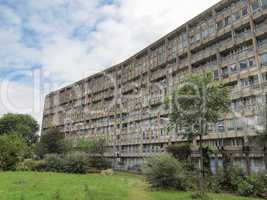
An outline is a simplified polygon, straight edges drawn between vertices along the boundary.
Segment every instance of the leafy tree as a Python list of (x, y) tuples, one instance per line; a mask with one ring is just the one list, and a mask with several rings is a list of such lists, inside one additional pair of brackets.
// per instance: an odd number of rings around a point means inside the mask
[(0, 118), (0, 135), (7, 134), (15, 134), (23, 138), (24, 138), (28, 145), (31, 145), (37, 142), (38, 138), (38, 134), (37, 133), (39, 129), (39, 126), (36, 120), (31, 117), (30, 115), (20, 114), (13, 114), (9, 113), (4, 115)]
[(191, 149), (189, 144), (172, 144), (174, 145), (169, 145), (167, 148), (167, 152), (171, 154), (177, 159), (180, 161), (187, 162), (191, 155)]
[(27, 146), (24, 140), (16, 135), (1, 135), (0, 138), (0, 169), (7, 170), (15, 170), (16, 166), (17, 163), (24, 158), (24, 156), (27, 150)]
[(43, 158), (45, 154), (60, 154), (66, 152), (68, 148), (65, 142), (65, 138), (64, 134), (59, 131), (58, 129), (54, 128), (55, 129), (51, 129), (43, 134), (42, 134), (39, 142), (36, 147), (36, 153), (39, 157)]
[(212, 73), (203, 71), (202, 73), (198, 74), (191, 74), (186, 77), (184, 84), (183, 84), (173, 92), (166, 102), (171, 109), (170, 117), (170, 127), (175, 128), (183, 134), (189, 141), (193, 141), (195, 138), (199, 139), (199, 143), (200, 159), (201, 167), (200, 186), (201, 191), (204, 191), (204, 172), (203, 149), (203, 136), (207, 134), (207, 128), (209, 123), (216, 123), (220, 118), (222, 114), (228, 111), (229, 106), (230, 102), (228, 89), (224, 86), (223, 82), (219, 81), (214, 81), (213, 78)]
[(104, 154), (106, 150), (106, 140), (101, 138), (92, 140), (82, 138), (78, 140), (78, 145), (77, 143), (76, 149), (93, 155), (97, 155), (103, 157)]

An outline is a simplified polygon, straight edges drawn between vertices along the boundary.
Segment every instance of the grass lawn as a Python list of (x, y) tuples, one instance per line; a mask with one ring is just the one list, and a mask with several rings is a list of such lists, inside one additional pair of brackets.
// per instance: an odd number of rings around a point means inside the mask
[[(91, 175), (74, 175), (51, 173), (20, 172), (19, 172), (0, 172), (0, 200), (180, 200), (190, 200), (190, 193), (184, 193), (165, 191), (167, 192), (150, 192), (147, 187), (142, 178), (138, 176), (128, 174), (120, 173), (113, 176)], [(211, 195), (213, 200), (252, 200), (252, 198), (245, 198), (232, 196), (230, 195), (223, 194), (219, 195)]]

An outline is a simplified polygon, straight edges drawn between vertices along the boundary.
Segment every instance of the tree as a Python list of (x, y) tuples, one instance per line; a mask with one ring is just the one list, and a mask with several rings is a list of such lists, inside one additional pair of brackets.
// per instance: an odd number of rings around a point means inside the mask
[(184, 84), (183, 84), (175, 90), (173, 92), (166, 102), (171, 110), (170, 117), (170, 127), (175, 128), (183, 134), (189, 141), (193, 141), (195, 139), (199, 139), (200, 164), (201, 168), (200, 183), (200, 187), (202, 194), (204, 190), (204, 173), (203, 150), (203, 136), (207, 134), (207, 128), (210, 123), (216, 123), (220, 118), (223, 113), (228, 112), (230, 103), (228, 88), (220, 81), (214, 81), (213, 78), (212, 73), (203, 71), (202, 73), (198, 74), (191, 74), (186, 77)]
[(1, 135), (0, 138), (0, 169), (7, 170), (15, 170), (16, 166), (17, 163), (24, 158), (24, 156), (27, 152), (27, 146), (24, 140), (16, 135)]
[(58, 129), (54, 128), (53, 128), (41, 135), (40, 142), (37, 144), (36, 149), (36, 153), (39, 157), (43, 158), (45, 154), (60, 154), (65, 152), (67, 148), (66, 145), (65, 141), (65, 137), (63, 133), (61, 133)]
[(29, 146), (37, 142), (38, 138), (38, 134), (37, 133), (39, 129), (39, 126), (36, 120), (31, 117), (30, 115), (18, 114), (13, 114), (9, 113), (4, 115), (0, 118), (0, 135), (7, 134), (15, 134), (25, 139), (26, 142)]
[(77, 143), (76, 149), (83, 151), (90, 154), (103, 157), (106, 150), (106, 140), (101, 138), (92, 140), (82, 138), (78, 140), (78, 145)]
[(167, 152), (174, 156), (176, 159), (182, 162), (187, 162), (191, 155), (191, 149), (189, 144), (175, 144), (173, 145), (169, 145), (167, 148)]

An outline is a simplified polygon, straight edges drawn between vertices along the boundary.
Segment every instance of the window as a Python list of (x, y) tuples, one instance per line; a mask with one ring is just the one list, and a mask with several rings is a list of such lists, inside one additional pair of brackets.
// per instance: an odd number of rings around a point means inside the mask
[(215, 32), (215, 26), (213, 25), (212, 24), (209, 28), (209, 34), (211, 34)]
[(261, 64), (263, 65), (267, 65), (267, 53), (265, 53), (261, 55)]
[(250, 67), (254, 67), (256, 65), (255, 60), (255, 58), (251, 58), (248, 60), (249, 66)]
[(253, 11), (257, 11), (260, 7), (260, 5), (259, 0), (255, 0), (253, 1), (251, 6)]
[(233, 14), (233, 19), (234, 21), (239, 20), (241, 16), (239, 11)]
[(216, 70), (213, 72), (213, 76), (214, 80), (219, 80), (219, 72), (220, 71)]
[(248, 87), (250, 83), (248, 79), (242, 79), (241, 82), (241, 86), (244, 87)]
[(262, 6), (265, 10), (267, 7), (267, 0), (262, 0)]
[(223, 28), (223, 21), (221, 20), (217, 22), (216, 25), (217, 26), (217, 30), (219, 30)]
[(267, 81), (267, 73), (263, 74), (262, 73), (262, 77), (263, 81)]
[(227, 16), (224, 20), (225, 24), (224, 22), (224, 26), (226, 26), (230, 25), (231, 21), (231, 16)]
[(227, 121), (227, 129), (228, 131), (232, 131), (235, 130), (235, 124), (236, 126), (235, 119), (231, 119)]
[(208, 37), (209, 33), (209, 28), (208, 30), (207, 28), (203, 30), (202, 33), (202, 38), (204, 38)]
[(227, 78), (229, 74), (228, 67), (224, 67), (223, 69), (222, 67), (222, 74), (224, 78)]
[(216, 126), (218, 131), (223, 132), (224, 132), (225, 128), (225, 126), (224, 121), (219, 121), (221, 122), (217, 122)]
[(233, 64), (229, 66), (230, 72), (231, 73), (235, 73), (237, 70), (237, 65), (235, 64)]
[(241, 61), (240, 64), (240, 70), (245, 70), (248, 66), (247, 65), (247, 61), (245, 60), (243, 61)]
[(196, 43), (196, 42), (200, 41), (201, 35), (202, 34), (198, 33), (196, 34), (191, 37), (191, 41), (192, 43)]

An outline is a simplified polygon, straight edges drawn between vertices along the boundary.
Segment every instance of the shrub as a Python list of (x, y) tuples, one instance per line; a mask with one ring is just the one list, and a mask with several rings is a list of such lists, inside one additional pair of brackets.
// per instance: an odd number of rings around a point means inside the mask
[(218, 170), (217, 178), (219, 186), (220, 184), (221, 189), (225, 191), (232, 192), (236, 193), (238, 189), (238, 185), (241, 180), (245, 178), (245, 173), (243, 168), (237, 166), (233, 167), (234, 166), (230, 166), (226, 168), (228, 169)]
[(111, 167), (111, 162), (110, 162), (104, 158), (100, 157), (90, 157), (90, 162), (89, 160), (91, 167), (98, 169), (99, 170), (101, 170), (110, 169)]
[(91, 165), (90, 164), (89, 158), (87, 153), (82, 152), (73, 152), (66, 154), (67, 155), (63, 158), (65, 159), (64, 168), (64, 172), (69, 173), (77, 173), (86, 174), (89, 169)]
[(57, 172), (62, 172), (64, 169), (65, 162), (64, 159), (61, 158), (60, 155), (56, 154), (47, 154), (45, 157), (44, 162), (45, 160), (45, 169), (46, 171)]
[(266, 199), (267, 195), (267, 172), (260, 172), (262, 173), (258, 173), (256, 177), (257, 183), (256, 187), (257, 195), (258, 196), (265, 197)]
[(21, 138), (15, 135), (4, 135), (0, 136), (0, 169), (5, 170), (15, 170), (16, 168), (16, 166), (19, 161), (23, 160), (24, 157), (26, 152), (26, 146), (27, 146), (24, 140)]
[(222, 192), (223, 188), (222, 187), (221, 180), (221, 176), (217, 176), (209, 175), (206, 177), (206, 187), (209, 192), (219, 193)]
[(247, 196), (251, 196), (255, 194), (255, 190), (254, 185), (253, 185), (248, 181), (245, 179), (241, 181), (242, 180), (240, 180), (237, 186), (237, 191), (239, 195), (249, 197)]
[(34, 160), (30, 159), (26, 159), (22, 162), (18, 163), (17, 167), (16, 168), (17, 171), (34, 171), (36, 167), (39, 163), (39, 161)]
[(147, 180), (151, 185), (152, 187), (157, 188), (173, 188), (179, 190), (186, 190), (186, 186), (184, 184), (186, 181), (186, 177), (185, 173), (183, 169), (183, 165), (172, 156), (167, 154), (161, 154), (163, 155), (159, 155), (148, 158), (144, 164), (142, 168), (142, 170)]
[(223, 191), (235, 193), (244, 196), (248, 197), (249, 196), (264, 196), (267, 192), (267, 178), (266, 173), (261, 173), (255, 174), (248, 176), (245, 175), (244, 169), (243, 169), (239, 167), (234, 167), (232, 166), (227, 169), (228, 174), (225, 174), (226, 170), (218, 170), (218, 174), (214, 176), (209, 177), (208, 181), (207, 185), (208, 184), (207, 188), (208, 188), (210, 192), (219, 192)]
[(59, 155), (55, 154), (48, 154), (44, 157), (46, 158), (43, 160), (36, 161), (35, 165), (34, 166), (33, 170), (41, 171), (58, 172), (63, 172), (64, 166), (64, 159), (62, 159)]

